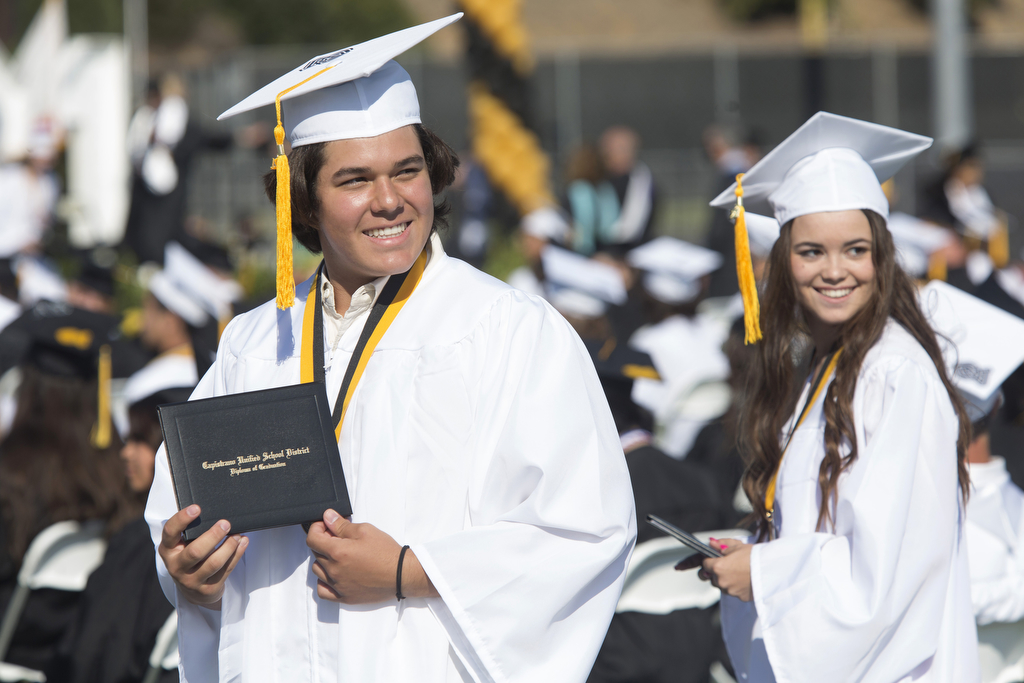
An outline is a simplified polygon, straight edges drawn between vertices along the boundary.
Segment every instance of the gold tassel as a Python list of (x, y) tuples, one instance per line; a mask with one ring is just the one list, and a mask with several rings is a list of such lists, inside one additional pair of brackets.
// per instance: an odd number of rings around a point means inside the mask
[(745, 223), (745, 210), (743, 204), (743, 194), (742, 179), (744, 174), (740, 173), (736, 177), (737, 187), (735, 191), (737, 202), (735, 210), (735, 222), (734, 226), (738, 281), (744, 306), (745, 344), (752, 344), (762, 339), (762, 334), (759, 323), (760, 315), (756, 281), (754, 276), (748, 236)]
[(111, 347), (107, 344), (100, 346), (98, 368), (98, 418), (91, 434), (91, 442), (94, 447), (101, 450), (109, 447), (111, 440), (111, 357)]
[(1007, 226), (1005, 221), (1000, 221), (999, 224), (989, 237), (988, 242), (988, 254), (992, 261), (995, 268), (1000, 269), (1004, 268), (1008, 265), (1010, 258), (1009, 238)]
[(290, 182), (290, 170), (288, 160), (284, 150), (284, 142), (285, 134), (280, 115), (280, 95), (276, 98), (277, 114), (277, 123), (274, 133), (279, 152), (273, 163), (277, 179), (276, 198), (277, 248), (276, 252), (276, 304), (279, 309), (286, 309), (294, 305), (295, 295)]
[(927, 274), (928, 281), (935, 280), (946, 281), (948, 275), (947, 268), (947, 261), (944, 251), (933, 252), (929, 259)]

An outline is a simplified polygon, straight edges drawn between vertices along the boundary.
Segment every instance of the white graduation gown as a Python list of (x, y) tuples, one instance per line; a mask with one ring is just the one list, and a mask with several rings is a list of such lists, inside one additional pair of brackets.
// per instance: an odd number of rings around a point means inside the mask
[[(182, 680), (192, 683), (211, 681), (415, 681), (425, 683), (456, 681), (585, 681), (612, 617), (635, 537), (635, 515), (628, 472), (611, 415), (586, 349), (567, 323), (549, 306), (444, 255), (437, 239), (422, 281), (375, 350), (357, 389), (341, 433), (340, 450), (356, 522), (370, 522), (413, 550), (441, 597), (347, 607), (317, 599), (306, 537), (299, 526), (252, 532), (245, 556), (228, 579), (220, 613), (191, 605), (177, 594), (161, 560), (156, 560), (163, 587), (178, 609)], [(303, 304), (310, 282), (297, 287), (297, 305), (282, 313), (270, 303), (234, 319), (226, 329), (214, 365), (199, 384), (193, 399), (298, 383)], [(146, 514), (156, 543), (164, 521), (177, 510), (165, 456), (161, 448)], [(327, 395), (336, 396), (361, 328), (361, 320), (345, 333), (327, 375)]]
[(1024, 550), (1021, 546), (1021, 534), (1024, 521), (1024, 493), (1011, 481), (1003, 458), (993, 457), (987, 464), (974, 463), (969, 466), (972, 488), (972, 492), (967, 509), (966, 535), (970, 554), (970, 565), (973, 603), (978, 624), (983, 625), (995, 622), (1013, 622), (1024, 619)]
[[(789, 446), (779, 472), (776, 510), (781, 527), (777, 540), (756, 545), (751, 554), (752, 604), (724, 596), (722, 602), (723, 634), (740, 682), (900, 681), (965, 683), (979, 680), (978, 655), (957, 474), (958, 420), (931, 359), (907, 331), (891, 319), (878, 343), (866, 354), (857, 383), (852, 406), (859, 456), (839, 481), (833, 533), (815, 532), (820, 500), (817, 476), (824, 453), (824, 390)], [(797, 407), (802, 407), (809, 389), (805, 388)]]

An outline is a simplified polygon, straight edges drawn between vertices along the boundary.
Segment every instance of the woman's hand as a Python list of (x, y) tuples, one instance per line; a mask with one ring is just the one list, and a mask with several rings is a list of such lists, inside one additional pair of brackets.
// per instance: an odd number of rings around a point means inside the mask
[[(326, 510), (322, 522), (314, 522), (307, 535), (307, 545), (312, 551), (315, 559), (312, 570), (318, 580), (317, 594), (320, 598), (346, 604), (363, 604), (387, 601), (395, 598), (397, 566), (401, 547), (393, 538), (370, 524), (355, 524), (342, 517), (335, 510)], [(407, 597), (437, 597), (438, 593), (426, 575), (414, 553), (410, 549), (405, 555), (402, 571), (402, 594)]]
[(743, 543), (735, 539), (710, 539), (711, 545), (723, 553), (722, 558), (705, 558), (700, 555), (694, 555), (676, 565), (677, 570), (691, 569), (700, 566), (698, 577), (702, 580), (710, 580), (712, 584), (726, 594), (748, 602), (753, 599), (750, 572), (750, 553), (754, 545)]
[(223, 519), (186, 546), (180, 534), (200, 515), (199, 505), (192, 505), (178, 512), (165, 523), (158, 551), (179, 591), (190, 603), (219, 610), (226, 580), (242, 556), (248, 544), (248, 538), (239, 535), (229, 536), (230, 524)]

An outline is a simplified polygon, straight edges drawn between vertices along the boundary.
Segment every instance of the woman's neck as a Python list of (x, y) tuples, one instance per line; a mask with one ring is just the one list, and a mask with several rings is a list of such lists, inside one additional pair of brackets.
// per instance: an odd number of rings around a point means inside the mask
[(833, 351), (840, 337), (841, 331), (841, 326), (825, 323), (818, 320), (808, 320), (808, 326), (815, 349), (815, 358), (820, 360)]

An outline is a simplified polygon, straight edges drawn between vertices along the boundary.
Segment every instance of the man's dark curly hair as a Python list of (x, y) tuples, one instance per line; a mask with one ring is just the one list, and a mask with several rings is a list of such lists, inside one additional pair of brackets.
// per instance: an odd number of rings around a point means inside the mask
[[(317, 179), (325, 161), (326, 141), (293, 148), (288, 155), (291, 174), (292, 230), (297, 240), (311, 252), (317, 254), (322, 251), (318, 226), (320, 207), (317, 191)], [(459, 162), (457, 155), (441, 138), (420, 124), (413, 124), (421, 144), (434, 198), (434, 215), (432, 231), (447, 227), (447, 221), (451, 208), (447, 201), (439, 199), (440, 194), (453, 183)], [(276, 171), (272, 170), (263, 176), (265, 191), (272, 204), (276, 201)]]

